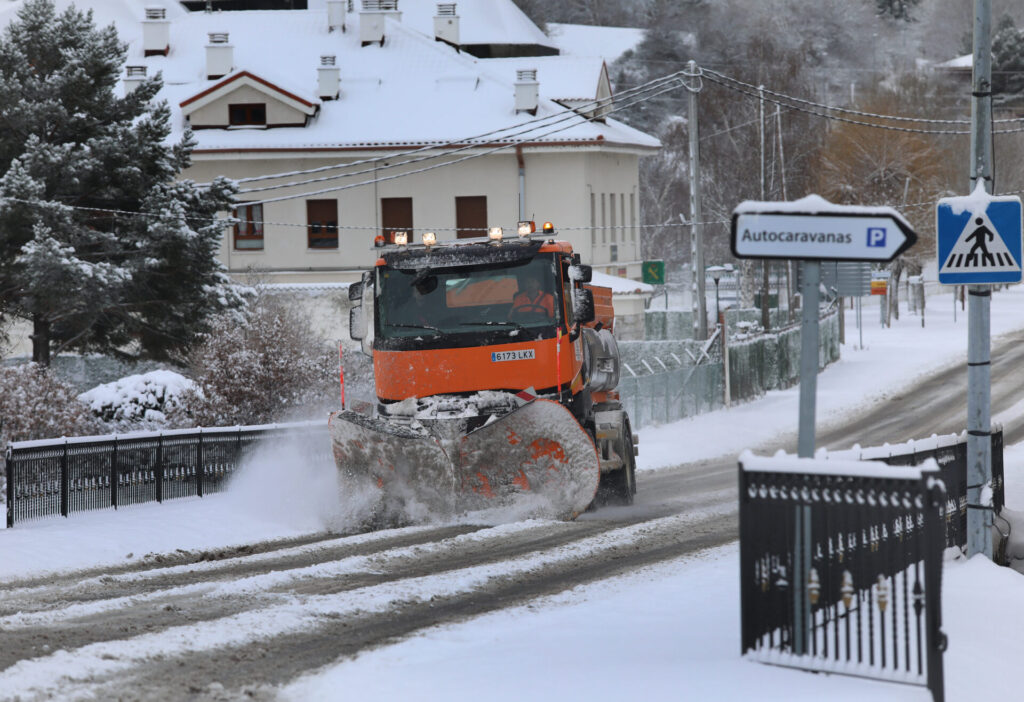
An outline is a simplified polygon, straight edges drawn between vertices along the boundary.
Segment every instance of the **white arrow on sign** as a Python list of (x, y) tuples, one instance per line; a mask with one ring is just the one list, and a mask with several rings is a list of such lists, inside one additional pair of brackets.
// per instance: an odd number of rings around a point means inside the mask
[(734, 210), (732, 220), (732, 252), (738, 258), (767, 258), (854, 261), (890, 261), (914, 244), (918, 238), (907, 221), (894, 208), (835, 205), (817, 196), (809, 196), (795, 202), (744, 202)]

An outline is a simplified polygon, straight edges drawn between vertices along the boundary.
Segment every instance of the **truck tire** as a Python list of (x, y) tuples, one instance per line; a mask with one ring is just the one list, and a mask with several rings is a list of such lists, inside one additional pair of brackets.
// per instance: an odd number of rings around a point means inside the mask
[(636, 494), (635, 465), (631, 428), (627, 420), (624, 424), (623, 436), (622, 440), (617, 448), (624, 461), (624, 466), (620, 469), (602, 475), (599, 490), (599, 500), (601, 504), (625, 506), (633, 504), (634, 495)]

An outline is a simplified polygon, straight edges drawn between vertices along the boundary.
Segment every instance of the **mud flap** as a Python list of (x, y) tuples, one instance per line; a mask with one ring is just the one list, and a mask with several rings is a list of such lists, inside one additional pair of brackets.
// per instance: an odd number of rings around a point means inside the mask
[(456, 511), (456, 480), (451, 462), (437, 439), (423, 430), (369, 417), (348, 410), (331, 414), (329, 424), (334, 456), (339, 472), (342, 490), (349, 494), (374, 496), (377, 502), (372, 508), (374, 516), (389, 522), (424, 521), (431, 517), (448, 516)]
[(465, 435), (459, 444), (457, 473), (462, 508), (469, 510), (534, 501), (539, 511), (555, 517), (572, 519), (587, 508), (594, 498), (600, 478), (600, 466), (595, 446), (590, 437), (568, 409), (553, 400), (537, 399)]

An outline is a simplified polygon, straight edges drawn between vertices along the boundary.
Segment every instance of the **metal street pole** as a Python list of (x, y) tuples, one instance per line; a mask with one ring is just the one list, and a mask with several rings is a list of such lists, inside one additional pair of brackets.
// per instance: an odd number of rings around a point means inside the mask
[[(991, 497), (991, 364), (990, 319), (991, 285), (969, 285), (968, 290), (968, 385), (967, 448), (968, 458), (967, 481), (967, 538), (968, 556), (983, 554), (991, 560), (992, 554), (991, 530), (993, 515)], [(991, 0), (974, 0), (973, 63), (970, 174), (971, 192), (980, 182), (988, 193), (993, 193), (992, 160), (991, 25)]]
[(820, 273), (820, 262), (813, 260), (803, 261), (802, 284), (802, 311), (800, 371), (798, 440), (798, 457), (813, 458), (815, 450), (815, 431), (816, 391), (819, 355), (819, 325), (818, 316)]
[[(764, 201), (766, 197), (766, 164), (765, 141), (765, 113), (764, 86), (760, 85), (758, 89), (759, 95), (759, 130), (760, 152), (760, 200)], [(768, 305), (768, 301), (770, 282), (770, 262), (764, 258), (761, 262), (762, 267), (761, 306), (762, 327), (766, 333), (770, 328), (770, 309)]]
[(690, 81), (687, 86), (688, 94), (689, 169), (690, 189), (691, 243), (691, 263), (694, 281), (693, 290), (695, 299), (691, 305), (694, 317), (693, 325), (695, 338), (702, 340), (707, 339), (708, 331), (705, 292), (705, 282), (700, 184), (698, 116), (697, 96), (702, 88), (696, 62), (692, 60), (687, 63)]

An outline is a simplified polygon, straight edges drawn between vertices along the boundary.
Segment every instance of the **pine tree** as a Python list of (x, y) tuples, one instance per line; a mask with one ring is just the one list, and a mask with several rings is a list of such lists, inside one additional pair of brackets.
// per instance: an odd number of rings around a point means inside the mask
[(211, 315), (243, 307), (245, 290), (231, 282), (215, 256), (223, 228), (215, 214), (230, 210), (234, 185), (220, 178), (205, 190), (174, 178), (187, 165), (194, 142), (187, 131), (179, 144), (169, 145), (170, 113), (165, 103), (152, 100), (162, 85), (156, 76), (122, 98), (114, 93), (126, 51), (113, 26), (97, 30), (90, 13), (70, 8), (58, 15), (51, 0), (28, 0), (0, 38), (0, 321), (13, 317), (33, 322), (33, 360), (46, 366), (53, 351), (99, 352), (126, 358), (180, 359), (206, 329)]
[(1003, 99), (1009, 96), (1018, 96), (1024, 92), (1024, 31), (1018, 30), (1012, 18), (1006, 15), (998, 22), (992, 38), (992, 52), (993, 56), (992, 75), (993, 92), (997, 94), (1003, 94)]
[(883, 16), (890, 17), (895, 20), (909, 21), (913, 21), (910, 12), (911, 6), (919, 4), (920, 0), (876, 0), (876, 6), (878, 14)]

